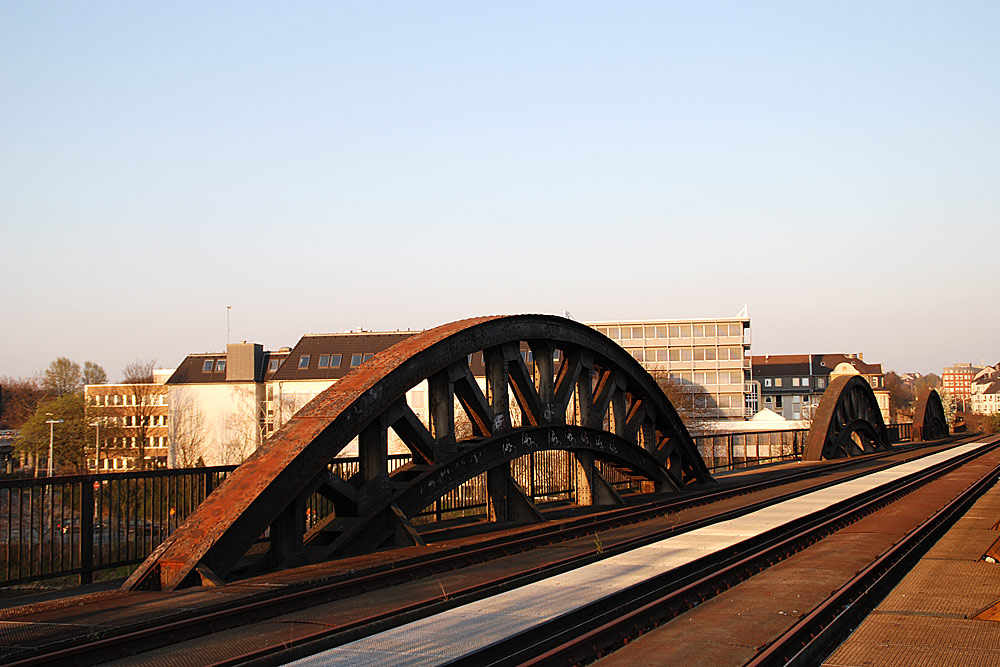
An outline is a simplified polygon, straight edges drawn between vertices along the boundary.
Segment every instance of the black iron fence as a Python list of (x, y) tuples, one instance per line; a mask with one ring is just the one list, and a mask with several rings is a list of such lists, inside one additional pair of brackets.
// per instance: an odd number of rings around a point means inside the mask
[(140, 563), (168, 534), (174, 530), (236, 466), (0, 480), (0, 583), (9, 584), (59, 577), (78, 575), (82, 584), (90, 582), (95, 571)]
[[(60, 577), (78, 576), (81, 583), (91, 582), (95, 572), (140, 564), (236, 467), (234, 466), (21, 479), (0, 479), (0, 586)], [(702, 435), (694, 438), (709, 471), (717, 472), (800, 458), (808, 430), (793, 430)], [(511, 475), (535, 502), (568, 501), (575, 497), (574, 459), (569, 452), (541, 450), (513, 460)], [(418, 523), (485, 514), (487, 505), (485, 473), (447, 493), (416, 517)], [(624, 469), (600, 460), (597, 465), (607, 480), (619, 490), (637, 490), (641, 482)], [(315, 493), (307, 502), (307, 526), (313, 526), (333, 509), (330, 501)], [(330, 470), (345, 479), (359, 472), (358, 458), (335, 459)], [(890, 435), (896, 443), (910, 439), (910, 424), (890, 425)], [(410, 455), (389, 455), (390, 471), (410, 461)]]

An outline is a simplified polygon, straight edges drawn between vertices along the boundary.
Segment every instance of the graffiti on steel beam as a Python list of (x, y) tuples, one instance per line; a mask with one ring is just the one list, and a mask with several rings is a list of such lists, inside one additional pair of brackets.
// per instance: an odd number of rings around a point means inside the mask
[(803, 460), (812, 461), (834, 459), (886, 451), (891, 448), (889, 437), (878, 402), (870, 385), (862, 376), (840, 376), (831, 381), (824, 393), (813, 420), (803, 454)]
[[(335, 557), (353, 550), (422, 543), (410, 520), (444, 494), (485, 472), (490, 517), (500, 521), (542, 517), (511, 476), (511, 462), (534, 451), (559, 450), (571, 452), (583, 487), (577, 488), (577, 502), (588, 503), (616, 496), (595, 465), (595, 460), (618, 466), (658, 490), (676, 490), (712, 480), (691, 436), (653, 377), (623, 348), (594, 329), (568, 319), (544, 315), (473, 317), (414, 335), (371, 358), (307, 404), (251, 456), (127, 579), (124, 588), (166, 590)], [(357, 443), (361, 470), (346, 480), (333, 473), (330, 462), (352, 442)], [(390, 432), (412, 452), (412, 462), (390, 472), (386, 460)], [(407, 393), (419, 385), (427, 389), (427, 414), (419, 414), (406, 402)], [(305, 524), (305, 505), (318, 495), (330, 512)]]

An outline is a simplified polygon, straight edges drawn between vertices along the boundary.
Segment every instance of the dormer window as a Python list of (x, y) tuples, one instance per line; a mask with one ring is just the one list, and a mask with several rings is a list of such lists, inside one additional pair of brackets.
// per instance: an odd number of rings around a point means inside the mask
[(310, 355), (303, 355), (299, 357), (298, 366), (299, 369), (306, 369), (309, 367), (310, 359)]
[(226, 360), (222, 359), (218, 359), (216, 363), (216, 368), (214, 369), (218, 372), (220, 372), (225, 371), (226, 367)]
[(269, 359), (269, 372), (275, 372), (278, 368), (280, 363), (279, 359)]
[(214, 367), (214, 359), (208, 359), (203, 362), (202, 372), (211, 372)]

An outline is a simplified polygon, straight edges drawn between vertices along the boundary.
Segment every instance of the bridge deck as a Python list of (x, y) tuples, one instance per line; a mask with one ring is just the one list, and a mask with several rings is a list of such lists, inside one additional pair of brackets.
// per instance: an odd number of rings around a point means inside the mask
[(851, 667), (865, 665), (1000, 665), (1000, 623), (995, 610), (982, 615), (996, 620), (976, 619), (981, 612), (1000, 603), (1000, 563), (987, 563), (981, 558), (998, 539), (997, 523), (1000, 518), (1000, 486), (995, 486), (982, 497), (922, 559), (851, 635), (823, 664), (832, 667)]
[(835, 504), (982, 446), (975, 443), (961, 446), (795, 498), (749, 514), (670, 538), (483, 600), (462, 606), (341, 646), (293, 663), (302, 667), (327, 664), (364, 665), (431, 665), (456, 660), (586, 605), (606, 598), (652, 577), (722, 550), (801, 517), (822, 512)]

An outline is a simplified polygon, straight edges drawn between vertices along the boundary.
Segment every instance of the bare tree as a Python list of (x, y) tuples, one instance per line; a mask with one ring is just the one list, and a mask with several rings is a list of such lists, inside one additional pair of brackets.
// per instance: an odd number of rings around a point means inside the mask
[(659, 386), (675, 409), (689, 431), (694, 432), (704, 429), (708, 422), (717, 416), (717, 409), (709, 395), (696, 385), (685, 384), (671, 377), (665, 371), (653, 371), (652, 374)]
[(234, 387), (234, 396), (235, 408), (225, 419), (220, 455), (222, 465), (239, 465), (265, 440), (264, 404), (255, 387), (251, 386)]
[(108, 379), (107, 372), (99, 365), (90, 361), (86, 361), (84, 365), (82, 378), (85, 385), (91, 385), (106, 384)]
[(169, 438), (173, 449), (174, 463), (180, 467), (193, 467), (204, 463), (203, 446), (206, 434), (205, 416), (190, 397), (183, 395), (173, 397), (168, 425), (169, 429)]
[(47, 392), (43, 387), (40, 378), (36, 376), (27, 378), (0, 377), (0, 428), (16, 429), (21, 427), (36, 411), (41, 402), (45, 400)]
[(124, 416), (126, 431), (135, 441), (137, 452), (137, 468), (143, 470), (147, 468), (146, 450), (149, 434), (156, 405), (162, 392), (161, 386), (154, 384), (153, 370), (156, 360), (141, 360), (137, 359), (126, 366), (123, 371), (123, 379), (122, 383), (125, 387), (125, 404)]
[(43, 380), (44, 387), (59, 397), (80, 391), (83, 385), (83, 378), (79, 364), (65, 357), (59, 357), (48, 365), (48, 368), (44, 371)]

